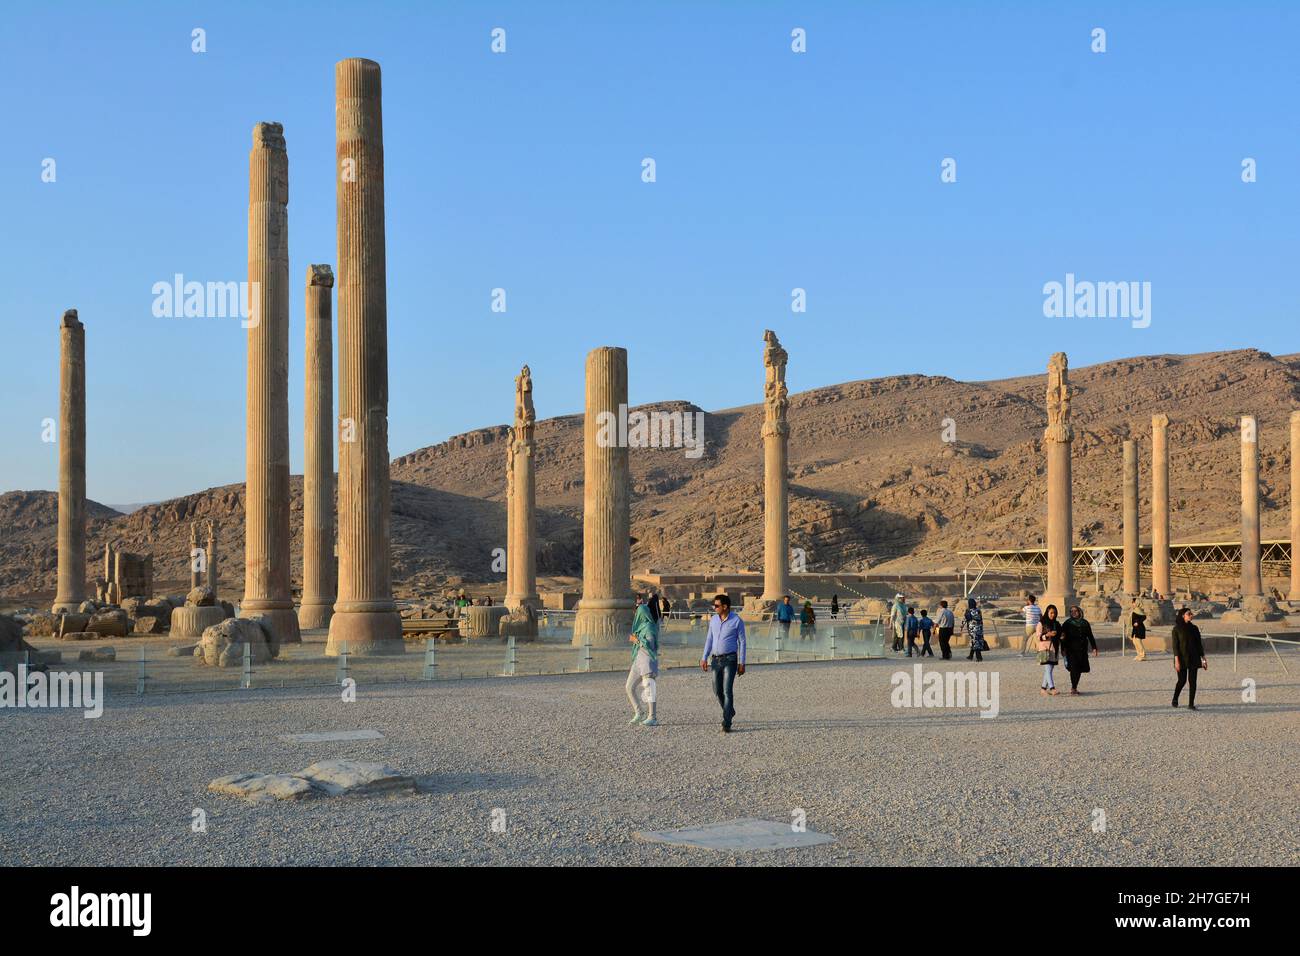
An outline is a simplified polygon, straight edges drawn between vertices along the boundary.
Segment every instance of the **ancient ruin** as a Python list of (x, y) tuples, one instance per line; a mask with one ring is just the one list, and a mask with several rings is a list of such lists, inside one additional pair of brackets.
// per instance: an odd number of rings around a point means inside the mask
[(789, 428), (787, 417), (789, 402), (785, 378), (788, 355), (773, 331), (764, 332), (764, 419), (761, 432), (764, 458), (764, 589), (760, 601), (765, 610), (776, 606), (789, 591), (788, 577), (790, 558), (788, 539), (788, 448)]
[(306, 324), (303, 525), (303, 584), (298, 619), (302, 629), (328, 627), (336, 597), (335, 576), (335, 555), (333, 417), (332, 291), (335, 277), (329, 264), (308, 266), (306, 293)]
[(1291, 454), (1290, 477), (1290, 534), (1291, 550), (1289, 602), (1300, 602), (1300, 561), (1297, 561), (1296, 544), (1300, 539), (1300, 410), (1292, 410), (1290, 418), (1290, 446)]
[(584, 429), (583, 594), (575, 617), (573, 643), (580, 644), (587, 640), (594, 645), (619, 645), (630, 633), (635, 605), (631, 595), (630, 514), (630, 482), (629, 449), (617, 440), (602, 440), (598, 420), (603, 412), (617, 417), (619, 408), (628, 402), (628, 370), (626, 349), (616, 347), (598, 347), (587, 355)]
[(338, 481), (338, 596), (331, 621), (326, 654), (337, 655), (344, 643), (353, 655), (403, 654), (401, 619), (393, 599), (391, 582), (386, 279), (381, 73), (378, 63), (364, 59), (345, 59), (336, 64), (336, 170), (340, 435)]
[(212, 589), (214, 596), (219, 596), (218, 578), (219, 580), (216, 523), (210, 519), (206, 523), (207, 533), (206, 562), (206, 583)]
[(189, 529), (189, 550), (190, 588), (194, 589), (204, 583), (205, 555), (200, 550), (197, 526), (195, 522), (190, 522)]
[(1167, 600), (1171, 592), (1170, 557), (1169, 474), (1168, 445), (1168, 433), (1169, 417), (1163, 413), (1152, 416), (1152, 590), (1162, 599)]
[(1041, 605), (1056, 604), (1063, 619), (1074, 600), (1072, 553), (1072, 469), (1071, 457), (1073, 430), (1070, 421), (1071, 388), (1068, 379), (1068, 361), (1065, 352), (1054, 353), (1049, 361), (1046, 404), (1048, 421), (1043, 438), (1044, 450), (1047, 460), (1047, 588)]
[(1123, 444), (1123, 589), (1131, 598), (1140, 592), (1138, 460), (1136, 441), (1127, 439)]
[(57, 591), (52, 608), (54, 612), (75, 611), (86, 598), (86, 405), (84, 328), (75, 309), (65, 311), (60, 324), (60, 414), (58, 444), (58, 504)]
[(1241, 602), (1239, 607), (1224, 614), (1223, 620), (1234, 622), (1261, 622), (1281, 619), (1282, 614), (1273, 598), (1264, 594), (1261, 569), (1262, 551), (1259, 483), (1258, 424), (1254, 416), (1243, 416), (1240, 423), (1241, 439)]
[(537, 631), (536, 611), (541, 605), (536, 584), (535, 443), (535, 409), (533, 404), (531, 371), (526, 364), (515, 379), (515, 403), (514, 424), (509, 433), (506, 468), (507, 480), (506, 500), (507, 518), (507, 582), (505, 604), (510, 612), (509, 619), (501, 624), (501, 633), (525, 637), (535, 636)]
[(182, 606), (174, 607), (171, 612), (170, 619), (171, 637), (176, 638), (196, 638), (202, 636), (207, 628), (220, 623), (229, 616), (225, 607), (218, 602), (212, 589), (205, 585), (200, 585), (192, 589), (187, 595)]
[(296, 643), (302, 639), (290, 592), (289, 487), (288, 392), (288, 238), (287, 234), (288, 164), (282, 125), (275, 123), (257, 123), (250, 155), (248, 231), (248, 269), (251, 300), (248, 327), (247, 415), (246, 428), (246, 532), (245, 587), (239, 615), (264, 617), (275, 631), (278, 643)]

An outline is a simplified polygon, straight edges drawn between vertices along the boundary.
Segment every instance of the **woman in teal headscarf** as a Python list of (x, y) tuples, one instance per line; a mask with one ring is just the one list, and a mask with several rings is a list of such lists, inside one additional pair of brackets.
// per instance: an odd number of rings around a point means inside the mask
[[(625, 687), (628, 698), (635, 710), (630, 723), (657, 727), (656, 710), (658, 659), (658, 628), (642, 595), (637, 595), (632, 632), (629, 636), (629, 642), (633, 644), (632, 663)], [(637, 683), (643, 684), (642, 699), (647, 703), (647, 714), (643, 718), (635, 690)]]

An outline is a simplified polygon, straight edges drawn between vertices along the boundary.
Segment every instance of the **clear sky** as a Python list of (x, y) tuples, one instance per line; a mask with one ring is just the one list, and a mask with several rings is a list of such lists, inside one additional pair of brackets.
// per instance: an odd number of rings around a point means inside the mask
[[(88, 329), (89, 497), (112, 504), (150, 501), (244, 479), (245, 333), (235, 319), (154, 317), (152, 286), (178, 273), (198, 282), (246, 280), (248, 156), (255, 121), (283, 122), (290, 162), (292, 469), (302, 469), (303, 284), (308, 263), (335, 261), (333, 63), (347, 56), (368, 56), (383, 65), (390, 364), (390, 450), (394, 456), (512, 416), (514, 373), (531, 364), (539, 417), (581, 411), (585, 351), (607, 343), (629, 348), (632, 403), (686, 398), (710, 410), (762, 400), (762, 329), (775, 328), (790, 353), (790, 390), (912, 371), (970, 379), (1037, 373), (1058, 348), (1077, 366), (1127, 355), (1254, 347), (1277, 353), (1299, 351), (1300, 3), (669, 2), (76, 4), (55, 2), (5, 5), (0, 17), (0, 76), (9, 95), (0, 159), (0, 339), (4, 352), (0, 490), (56, 487), (56, 446), (41, 442), (42, 419), (58, 416), (58, 317), (74, 306)], [(1044, 285), (1072, 273), (1080, 280), (1151, 283), (1149, 327), (1122, 319), (1044, 317)], [(807, 312), (791, 311), (793, 288), (806, 289)], [(506, 313), (491, 311), (493, 288), (506, 289)], [(493, 54), (491, 30), (505, 29), (506, 53)], [(793, 29), (805, 29), (807, 53), (791, 51)], [(1257, 182), (1242, 182), (1244, 158), (1257, 161)], [(940, 181), (945, 158), (956, 160), (956, 183)], [(1092, 53), (1095, 27), (1106, 30), (1106, 53)], [(192, 52), (194, 28), (206, 30), (206, 53)], [(657, 182), (641, 181), (645, 157), (655, 159)]]

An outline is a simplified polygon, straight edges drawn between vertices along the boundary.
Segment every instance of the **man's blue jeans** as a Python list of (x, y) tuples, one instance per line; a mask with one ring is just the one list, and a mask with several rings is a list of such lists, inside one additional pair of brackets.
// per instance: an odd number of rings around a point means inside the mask
[(734, 702), (733, 687), (737, 671), (738, 659), (736, 653), (711, 656), (710, 665), (712, 670), (714, 691), (722, 710), (724, 727), (729, 728), (734, 714)]

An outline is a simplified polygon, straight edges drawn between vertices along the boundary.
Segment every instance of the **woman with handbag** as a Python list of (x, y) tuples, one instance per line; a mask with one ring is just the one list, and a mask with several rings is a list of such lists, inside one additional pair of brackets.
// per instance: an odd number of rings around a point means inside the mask
[(1140, 612), (1141, 602), (1140, 597), (1134, 597), (1131, 612), (1130, 637), (1136, 651), (1135, 662), (1145, 661), (1146, 655), (1143, 642), (1145, 637), (1145, 624), (1146, 616)]
[(1058, 662), (1061, 634), (1061, 626), (1058, 616), (1058, 608), (1054, 605), (1048, 605), (1041, 617), (1036, 629), (1038, 661), (1043, 667), (1043, 682), (1041, 686), (1041, 694), (1054, 696), (1058, 694), (1054, 681), (1054, 668)]

